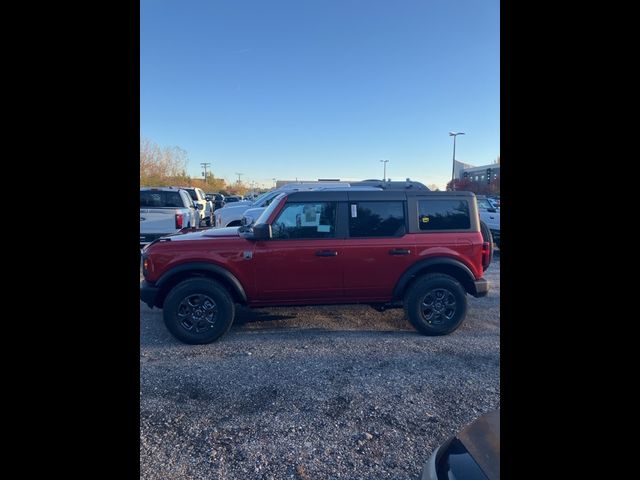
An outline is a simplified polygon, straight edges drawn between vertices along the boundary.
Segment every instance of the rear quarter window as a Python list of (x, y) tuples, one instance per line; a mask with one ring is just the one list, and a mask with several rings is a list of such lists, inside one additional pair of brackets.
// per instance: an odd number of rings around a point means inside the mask
[(418, 223), (420, 231), (449, 230), (466, 230), (470, 229), (471, 224), (470, 220), (469, 205), (467, 200), (449, 199), (432, 199), (427, 200), (418, 200)]

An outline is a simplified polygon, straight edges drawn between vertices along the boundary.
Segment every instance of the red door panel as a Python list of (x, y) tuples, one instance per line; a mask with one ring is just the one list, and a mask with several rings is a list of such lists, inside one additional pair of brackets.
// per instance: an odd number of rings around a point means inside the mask
[(255, 269), (258, 300), (262, 302), (304, 303), (308, 300), (326, 300), (330, 302), (338, 302), (344, 297), (343, 284), (343, 250), (344, 240), (329, 239), (271, 240), (257, 243), (254, 250), (253, 259)]
[(354, 301), (386, 301), (390, 300), (395, 286), (400, 277), (415, 261), (416, 255), (415, 246), (409, 234), (399, 238), (352, 238), (345, 240), (344, 255), (343, 261), (345, 272), (345, 298)]

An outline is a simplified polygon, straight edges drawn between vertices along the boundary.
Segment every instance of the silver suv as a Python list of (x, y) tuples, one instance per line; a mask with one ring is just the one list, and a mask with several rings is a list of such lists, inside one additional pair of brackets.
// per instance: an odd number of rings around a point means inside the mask
[(303, 190), (313, 190), (325, 188), (348, 188), (352, 185), (348, 183), (324, 182), (317, 182), (315, 183), (290, 183), (282, 186), (275, 190), (264, 193), (256, 198), (253, 202), (242, 201), (236, 204), (227, 204), (222, 208), (214, 211), (214, 228), (237, 226), (243, 225), (243, 217), (247, 211), (257, 218), (264, 209), (269, 206), (272, 201), (279, 193)]

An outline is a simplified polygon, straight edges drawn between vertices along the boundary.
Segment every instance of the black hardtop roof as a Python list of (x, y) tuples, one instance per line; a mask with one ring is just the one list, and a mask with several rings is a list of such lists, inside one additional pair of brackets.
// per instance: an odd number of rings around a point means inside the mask
[(398, 181), (371, 179), (355, 182), (350, 182), (351, 186), (369, 186), (381, 188), (385, 190), (415, 190), (430, 191), (430, 189), (420, 182), (412, 181), (407, 177), (406, 181)]
[(299, 191), (283, 192), (291, 201), (315, 201), (330, 200), (337, 201), (360, 200), (402, 200), (408, 197), (416, 197), (435, 198), (442, 197), (446, 198), (457, 197), (463, 197), (467, 198), (474, 197), (474, 193), (465, 191), (457, 191), (435, 192), (427, 190), (405, 190), (393, 189), (385, 190), (373, 189), (369, 190), (359, 189), (355, 190), (342, 188), (343, 189), (327, 189), (308, 191)]

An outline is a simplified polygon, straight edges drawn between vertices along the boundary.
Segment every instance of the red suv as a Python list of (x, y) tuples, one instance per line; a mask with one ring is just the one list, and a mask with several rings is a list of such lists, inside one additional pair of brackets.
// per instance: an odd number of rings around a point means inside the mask
[(466, 293), (480, 298), (488, 293), (489, 284), (482, 276), (491, 261), (492, 245), (489, 232), (481, 224), (474, 194), (467, 192), (432, 192), (416, 181), (403, 188), (373, 189), (369, 191), (349, 189), (287, 192), (279, 194), (252, 226), (190, 231), (161, 238), (147, 246), (142, 253), (144, 279), (139, 296), (148, 306), (162, 308), (167, 329), (181, 341), (192, 344), (210, 343), (226, 333), (233, 323), (236, 303), (252, 307), (333, 304), (369, 304), (377, 309), (403, 307), (410, 322), (424, 335), (442, 335), (454, 331), (465, 319), (467, 308)]

